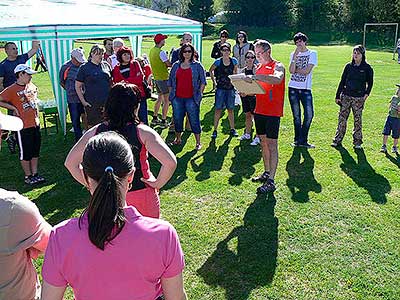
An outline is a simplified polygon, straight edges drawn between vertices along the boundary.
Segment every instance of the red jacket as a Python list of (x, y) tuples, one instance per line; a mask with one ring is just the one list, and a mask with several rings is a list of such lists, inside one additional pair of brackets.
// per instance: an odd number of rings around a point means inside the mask
[(142, 70), (138, 62), (134, 60), (130, 62), (130, 67), (129, 76), (128, 78), (124, 78), (121, 73), (120, 70), (120, 64), (117, 64), (114, 68), (112, 72), (113, 81), (114, 83), (123, 82), (132, 83), (138, 86), (139, 89), (142, 97), (145, 97), (145, 93), (143, 85), (144, 75)]

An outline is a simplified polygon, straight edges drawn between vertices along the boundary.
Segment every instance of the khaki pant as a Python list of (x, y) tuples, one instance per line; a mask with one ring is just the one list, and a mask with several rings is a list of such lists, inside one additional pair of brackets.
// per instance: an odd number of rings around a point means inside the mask
[(353, 111), (354, 118), (353, 141), (353, 145), (360, 145), (363, 143), (362, 138), (362, 113), (364, 106), (364, 101), (365, 103), (364, 97), (353, 97), (345, 95), (341, 95), (341, 105), (338, 120), (338, 124), (334, 140), (335, 143), (341, 143), (346, 132), (347, 125), (347, 121), (351, 110)]

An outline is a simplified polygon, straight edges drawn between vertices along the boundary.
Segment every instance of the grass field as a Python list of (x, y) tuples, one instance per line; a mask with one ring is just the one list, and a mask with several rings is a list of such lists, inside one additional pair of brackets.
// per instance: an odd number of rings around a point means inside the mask
[[(194, 152), (194, 137), (185, 132), (182, 146), (173, 148), (178, 160), (178, 168), (170, 181), (161, 192), (161, 217), (172, 223), (178, 231), (185, 254), (186, 264), (184, 274), (186, 291), (191, 299), (400, 299), (400, 268), (399, 177), (400, 159), (395, 156), (380, 154), (381, 133), (388, 110), (388, 102), (395, 91), (394, 83), (400, 83), (400, 65), (393, 61), (390, 53), (367, 51), (367, 59), (375, 70), (375, 85), (365, 107), (363, 118), (364, 150), (353, 151), (351, 137), (352, 119), (349, 120), (348, 132), (344, 141), (344, 148), (336, 150), (329, 146), (336, 129), (338, 108), (334, 101), (336, 89), (344, 65), (350, 60), (352, 46), (309, 46), (318, 51), (319, 64), (314, 71), (313, 88), (315, 116), (310, 132), (310, 142), (315, 143), (316, 149), (292, 149), (293, 127), (289, 102), (285, 99), (285, 114), (281, 122), (279, 163), (276, 180), (278, 189), (272, 196), (256, 196), (256, 185), (250, 181), (251, 176), (263, 171), (260, 149), (227, 135), (229, 128), (225, 113), (216, 141), (211, 141), (214, 95), (209, 92), (203, 100), (201, 108), (203, 150)], [(5, 148), (0, 153), (1, 168), (0, 185), (4, 188), (17, 190), (33, 200), (49, 222), (54, 225), (67, 218), (78, 216), (87, 203), (88, 192), (75, 182), (63, 166), (63, 161), (73, 143), (73, 133), (68, 133), (65, 139), (62, 135), (43, 135), (40, 171), (48, 180), (44, 186), (33, 189), (22, 184), (23, 174), (16, 155), (10, 155)], [(40, 87), (40, 97), (45, 100), (52, 97), (46, 72), (34, 76), (34, 82)], [(272, 55), (287, 66), (292, 45), (275, 43)], [(205, 67), (209, 68), (211, 41), (205, 41), (203, 46)], [(244, 128), (244, 115), (239, 110), (235, 121), (241, 134)], [(166, 48), (178, 44), (178, 40), (170, 38)], [(160, 167), (152, 160), (152, 171)], [(39, 270), (43, 261), (39, 258), (37, 265)], [(163, 131), (162, 136), (169, 139), (167, 132)], [(70, 291), (67, 299), (73, 299)]]

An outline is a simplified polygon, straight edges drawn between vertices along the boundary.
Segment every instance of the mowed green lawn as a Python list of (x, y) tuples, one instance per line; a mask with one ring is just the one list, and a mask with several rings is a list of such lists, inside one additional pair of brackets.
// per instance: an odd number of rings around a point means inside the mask
[[(178, 167), (173, 177), (161, 192), (161, 217), (172, 223), (178, 231), (185, 255), (186, 267), (184, 272), (185, 286), (190, 299), (400, 299), (400, 227), (399, 223), (400, 201), (399, 174), (400, 160), (396, 156), (379, 153), (382, 138), (381, 133), (388, 110), (388, 103), (395, 90), (394, 83), (400, 83), (400, 65), (393, 61), (390, 53), (367, 51), (367, 58), (375, 72), (375, 85), (365, 107), (363, 118), (364, 150), (353, 151), (351, 138), (352, 122), (350, 118), (343, 149), (337, 150), (329, 146), (336, 129), (338, 108), (334, 101), (337, 85), (344, 66), (351, 58), (352, 46), (309, 46), (318, 52), (319, 65), (314, 71), (313, 88), (315, 116), (310, 133), (310, 141), (316, 145), (315, 149), (293, 149), (290, 145), (293, 139), (293, 126), (289, 102), (285, 99), (285, 115), (282, 119), (279, 142), (279, 164), (276, 177), (277, 189), (274, 195), (256, 196), (257, 184), (252, 183), (250, 177), (263, 171), (260, 149), (228, 136), (229, 125), (224, 114), (216, 141), (211, 141), (214, 95), (208, 92), (201, 105), (203, 149), (198, 152), (193, 151), (195, 146), (194, 137), (185, 132), (183, 146), (173, 148), (178, 160)], [(16, 189), (34, 201), (49, 222), (54, 225), (67, 218), (79, 216), (88, 199), (87, 191), (75, 182), (63, 166), (64, 159), (73, 143), (73, 134), (68, 132), (65, 139), (61, 134), (43, 136), (40, 171), (47, 179), (46, 185), (32, 189), (23, 184), (23, 174), (16, 155), (9, 155), (5, 142), (0, 153), (1, 168), (0, 186), (9, 189)], [(34, 76), (34, 82), (39, 86), (41, 99), (52, 98), (46, 72)], [(292, 45), (276, 44), (272, 48), (273, 56), (287, 66)], [(204, 41), (203, 54), (206, 69), (210, 66), (211, 41)], [(244, 127), (244, 115), (238, 110), (236, 120), (237, 128), (242, 134)], [(166, 49), (178, 44), (178, 39), (169, 37)], [(164, 130), (161, 135), (169, 140), (173, 138)], [(152, 171), (160, 167), (152, 160)], [(39, 258), (37, 265), (39, 270), (43, 261)], [(144, 47), (148, 49), (152, 42), (145, 42)], [(74, 299), (70, 291), (66, 299)], [(153, 102), (149, 101), (149, 108), (153, 108)]]

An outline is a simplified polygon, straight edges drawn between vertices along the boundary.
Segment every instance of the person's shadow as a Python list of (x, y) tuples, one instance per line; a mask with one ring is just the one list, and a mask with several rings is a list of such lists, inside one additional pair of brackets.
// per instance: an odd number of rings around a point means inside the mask
[(390, 154), (386, 152), (385, 154), (386, 158), (394, 164), (399, 168), (400, 168), (400, 155), (396, 153), (396, 157), (391, 156)]
[(244, 224), (233, 229), (223, 241), (219, 242), (215, 251), (197, 271), (197, 272), (209, 286), (220, 286), (224, 288), (226, 292), (226, 299), (247, 299), (252, 290), (261, 286), (271, 284), (276, 270), (278, 245), (278, 220), (274, 214), (274, 209), (276, 200), (272, 193), (267, 196), (263, 195), (258, 195), (254, 202), (248, 208), (244, 216)]
[(383, 176), (377, 173), (368, 162), (365, 153), (363, 149), (356, 149), (355, 152), (357, 156), (357, 162), (354, 159), (344, 147), (338, 147), (337, 149), (340, 153), (343, 162), (340, 166), (344, 173), (348, 176), (360, 187), (366, 190), (370, 196), (373, 201), (379, 204), (385, 204), (387, 200), (386, 194), (391, 191), (391, 186), (387, 179)]
[(250, 146), (248, 141), (241, 141), (239, 145), (238, 145), (233, 149), (234, 153), (234, 157), (232, 159), (232, 164), (230, 170), (233, 174), (229, 179), (229, 183), (232, 185), (240, 185), (243, 181), (243, 177), (248, 179), (254, 174), (255, 170), (254, 165), (260, 161), (261, 157), (261, 152), (259, 147)]
[(183, 156), (177, 158), (177, 167), (172, 177), (168, 182), (162, 189), (163, 190), (168, 190), (173, 188), (177, 186), (187, 179), (187, 171), (188, 163), (197, 152), (196, 150), (186, 152)]
[[(211, 171), (217, 171), (221, 170), (224, 160), (228, 152), (230, 142), (233, 137), (229, 136), (222, 145), (217, 148), (215, 144), (215, 139), (211, 139), (209, 145), (205, 151), (200, 155), (193, 158), (190, 162), (194, 172), (199, 172), (195, 179), (198, 181), (202, 181), (210, 178), (211, 174)], [(198, 165), (196, 161), (203, 156), (203, 161)]]
[[(286, 182), (288, 187), (292, 194), (292, 200), (299, 202), (304, 203), (309, 201), (309, 192), (321, 193), (322, 189), (321, 185), (315, 178), (313, 172), (315, 163), (309, 152), (307, 148), (303, 148), (295, 147), (291, 157), (288, 161), (286, 165), (286, 170), (288, 174), (288, 178)], [(303, 158), (303, 161), (300, 160)]]

